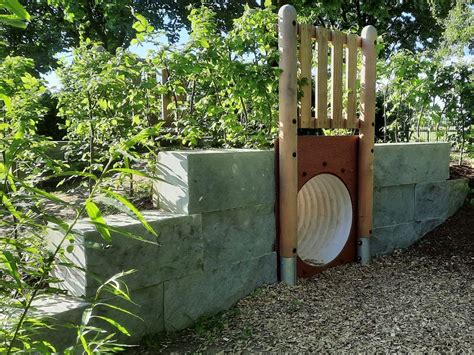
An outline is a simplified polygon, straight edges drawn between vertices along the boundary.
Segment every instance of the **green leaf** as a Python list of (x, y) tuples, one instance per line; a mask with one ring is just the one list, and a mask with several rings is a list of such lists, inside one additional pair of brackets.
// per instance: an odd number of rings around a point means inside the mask
[(87, 200), (85, 205), (86, 211), (89, 217), (96, 227), (96, 229), (100, 234), (105, 241), (111, 242), (112, 238), (109, 230), (109, 226), (106, 223), (97, 205), (91, 200)]
[(92, 307), (88, 307), (83, 311), (82, 318), (82, 324), (87, 326), (91, 318), (93, 309)]
[(152, 179), (157, 179), (150, 175), (138, 170), (126, 168), (114, 168), (107, 171), (110, 173), (117, 172), (135, 175), (145, 177)]
[(138, 240), (138, 241), (150, 244), (157, 246), (161, 245), (160, 244), (156, 242), (147, 240), (140, 236), (136, 234), (130, 232), (124, 228), (110, 225), (96, 221), (91, 221), (92, 224), (97, 228), (101, 228), (101, 227), (105, 228), (114, 233), (133, 239)]
[(129, 149), (136, 145), (138, 143), (144, 140), (144, 139), (157, 134), (162, 124), (158, 124), (153, 127), (149, 127), (144, 129), (141, 131), (136, 135), (124, 143), (124, 148)]
[(13, 277), (17, 283), (18, 287), (21, 288), (21, 282), (20, 275), (18, 271), (16, 260), (14, 256), (8, 251), (4, 250), (2, 253), (3, 264), (7, 267), (7, 271), (9, 275)]
[(146, 220), (138, 209), (128, 200), (124, 197), (117, 193), (110, 190), (105, 190), (104, 192), (111, 197), (118, 201), (129, 209), (149, 232), (158, 237), (158, 235), (151, 226)]
[(96, 318), (101, 319), (105, 321), (113, 326), (122, 333), (128, 336), (130, 336), (130, 334), (126, 328), (116, 321), (110, 318), (102, 316), (93, 316), (93, 318)]
[(8, 198), (5, 194), (1, 193), (1, 199), (2, 203), (12, 215), (13, 216), (19, 220), (21, 221), (23, 219), (21, 214), (17, 211), (15, 207)]
[(97, 180), (97, 177), (93, 174), (85, 172), (77, 171), (63, 171), (65, 172), (61, 172), (53, 174), (47, 177), (47, 179), (50, 179), (55, 177), (68, 176), (81, 176), (87, 178), (89, 178), (95, 181)]
[(0, 23), (2, 23), (9, 26), (24, 29), (26, 28), (26, 24), (23, 20), (11, 15), (8, 15), (0, 14)]
[(78, 336), (79, 338), (84, 350), (88, 355), (92, 355), (92, 352), (89, 346), (88, 345), (87, 340), (85, 338), (83, 333), (81, 331)]
[(143, 321), (143, 319), (137, 315), (136, 315), (131, 312), (127, 310), (111, 304), (105, 303), (99, 303), (101, 302), (94, 304), (97, 306), (101, 305), (102, 306), (110, 308), (118, 311), (124, 313), (141, 320)]
[(30, 15), (18, 1), (19, 0), (4, 0), (0, 2), (0, 7), (6, 8), (7, 9), (12, 13), (16, 15), (19, 18), (23, 20), (30, 20)]
[(53, 202), (67, 206), (71, 206), (70, 205), (69, 203), (54, 195), (44, 190), (28, 185), (22, 181), (20, 179), (19, 181), (20, 183), (25, 189), (34, 193), (37, 195), (42, 196), (47, 199)]

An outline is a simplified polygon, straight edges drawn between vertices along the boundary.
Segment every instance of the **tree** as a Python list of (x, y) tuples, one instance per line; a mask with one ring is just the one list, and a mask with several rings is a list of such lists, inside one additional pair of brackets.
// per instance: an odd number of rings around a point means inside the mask
[[(22, 31), (8, 26), (0, 27), (0, 59), (8, 55), (23, 56), (34, 59), (37, 71), (44, 73), (57, 67), (58, 61), (55, 55), (79, 45), (80, 40), (88, 38), (95, 42), (100, 42), (105, 49), (111, 53), (120, 47), (126, 48), (135, 36), (133, 25), (135, 21), (134, 13), (141, 13), (147, 18), (150, 24), (158, 30), (164, 30), (171, 42), (177, 41), (180, 28), (190, 29), (190, 23), (188, 19), (189, 8), (201, 6), (201, 0), (168, 0), (158, 1), (106, 0), (101, 1), (89, 0), (25, 0), (24, 4), (32, 15), (28, 28)], [(233, 19), (238, 17), (244, 12), (244, 5), (248, 3), (253, 6), (259, 6), (255, 0), (227, 0), (225, 1), (207, 1), (208, 5), (217, 14), (216, 19), (218, 28), (222, 30), (228, 30), (232, 24)]]
[(358, 33), (362, 32), (363, 27), (370, 24), (376, 27), (379, 35), (383, 37), (385, 45), (383, 55), (387, 58), (394, 52), (400, 49), (406, 49), (413, 52), (438, 47), (444, 29), (442, 21), (457, 2), (453, 0), (392, 1), (368, 0), (299, 0), (291, 1), (279, 0), (274, 2), (276, 6), (281, 6), (285, 3), (290, 3), (296, 7), (299, 17), (316, 25), (328, 27), (335, 29)]
[(39, 1), (33, 0), (27, 0), (23, 2), (31, 15), (27, 28), (19, 28), (7, 26), (0, 26), (0, 59), (10, 56), (20, 56), (30, 58), (34, 60), (36, 72), (45, 73), (56, 67), (57, 63), (55, 55), (79, 44), (79, 32), (75, 29), (73, 25), (65, 20), (63, 11), (50, 5), (44, 0)]

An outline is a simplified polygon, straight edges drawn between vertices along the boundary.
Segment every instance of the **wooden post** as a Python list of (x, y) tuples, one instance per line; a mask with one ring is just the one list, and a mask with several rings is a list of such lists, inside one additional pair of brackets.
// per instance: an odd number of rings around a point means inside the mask
[(280, 261), (281, 281), (293, 286), (296, 282), (296, 259), (297, 237), (297, 146), (297, 36), (296, 10), (290, 5), (286, 5), (280, 8), (278, 15), (278, 43), (280, 59), (279, 66), (282, 71), (279, 80), (279, 160), (280, 236)]
[(372, 26), (366, 26), (362, 31), (362, 60), (361, 83), (361, 110), (359, 136), (360, 137), (359, 148), (358, 189), (358, 231), (359, 257), (362, 264), (367, 264), (370, 260), (370, 255), (369, 238), (372, 231), (373, 203), (373, 163), (374, 141), (375, 108), (376, 56), (375, 43), (377, 36), (376, 29)]
[[(170, 105), (171, 99), (169, 94), (162, 94), (162, 120), (165, 122), (165, 126), (171, 126), (171, 125), (172, 118), (168, 108), (169, 103)], [(162, 69), (161, 74), (161, 82), (163, 86), (167, 83), (169, 76), (168, 70), (166, 69)]]

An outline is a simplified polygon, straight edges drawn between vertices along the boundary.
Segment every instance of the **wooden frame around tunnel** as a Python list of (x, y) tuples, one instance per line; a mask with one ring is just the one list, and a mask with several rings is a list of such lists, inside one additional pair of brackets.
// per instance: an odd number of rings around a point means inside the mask
[[(280, 262), (279, 267), (281, 280), (289, 284), (296, 284), (297, 256), (297, 196), (299, 188), (299, 165), (305, 154), (299, 147), (299, 143), (310, 139), (298, 137), (298, 128), (353, 128), (358, 130), (358, 153), (353, 162), (357, 164), (357, 243), (362, 246), (359, 250), (359, 258), (362, 263), (368, 263), (370, 256), (368, 248), (372, 226), (374, 129), (375, 107), (375, 72), (376, 56), (375, 45), (377, 34), (374, 26), (365, 26), (360, 37), (309, 25), (298, 24), (295, 9), (290, 5), (285, 5), (280, 10), (278, 16), (278, 42), (280, 58), (279, 107), (278, 176), (278, 245)], [(328, 44), (331, 43), (331, 118), (327, 114), (327, 70), (317, 70), (314, 113), (316, 117), (311, 118), (311, 86), (312, 78), (311, 68), (312, 46), (315, 39), (318, 47), (318, 65), (322, 68), (327, 65)], [(362, 56), (362, 69), (360, 73), (360, 115), (356, 118), (354, 77), (356, 74), (357, 62), (354, 58), (354, 52), (360, 49)], [(343, 68), (343, 48), (346, 48), (346, 70), (347, 108), (343, 108), (342, 72)], [(302, 86), (303, 97), (298, 111), (297, 91), (298, 52), (302, 82), (307, 82)], [(325, 159), (339, 159), (336, 154), (341, 154), (337, 149), (327, 152)], [(313, 155), (323, 153), (309, 149)], [(299, 154), (303, 154), (300, 160)]]

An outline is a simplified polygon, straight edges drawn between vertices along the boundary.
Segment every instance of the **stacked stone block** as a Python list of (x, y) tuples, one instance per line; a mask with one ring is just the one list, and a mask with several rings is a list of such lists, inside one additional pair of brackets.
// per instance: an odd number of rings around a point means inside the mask
[[(275, 196), (273, 151), (237, 150), (217, 150), (213, 151), (164, 152), (159, 154), (158, 180), (154, 187), (160, 210), (142, 212), (145, 218), (158, 234), (158, 238), (146, 230), (137, 220), (125, 215), (113, 215), (105, 218), (111, 227), (119, 227), (140, 236), (144, 240), (137, 240), (112, 232), (112, 245), (105, 245), (95, 228), (83, 220), (76, 227), (75, 247), (72, 253), (65, 254), (81, 268), (58, 267), (54, 272), (63, 282), (58, 285), (73, 296), (92, 299), (101, 283), (121, 271), (137, 270), (123, 278), (136, 305), (129, 304), (118, 298), (108, 298), (104, 301), (129, 310), (143, 319), (143, 321), (104, 307), (98, 308), (99, 314), (121, 321), (133, 335), (127, 341), (138, 341), (143, 335), (181, 329), (191, 325), (201, 317), (210, 315), (225, 309), (263, 284), (276, 282), (275, 224), (274, 209)], [(51, 230), (48, 239), (51, 249), (62, 239), (61, 232)], [(80, 302), (81, 306), (76, 308), (76, 313), (80, 313), (85, 307)], [(77, 316), (68, 315), (70, 319), (81, 319)], [(70, 335), (61, 338), (70, 340)], [(67, 344), (58, 343), (60, 348)]]
[(403, 143), (401, 144), (376, 144), (374, 154), (374, 225), (371, 244), (371, 253), (375, 255), (388, 254), (397, 249), (402, 249), (411, 245), (427, 233), (442, 223), (456, 211), (462, 204), (467, 193), (467, 181), (463, 179), (457, 180), (449, 180), (449, 165), (450, 143)]

